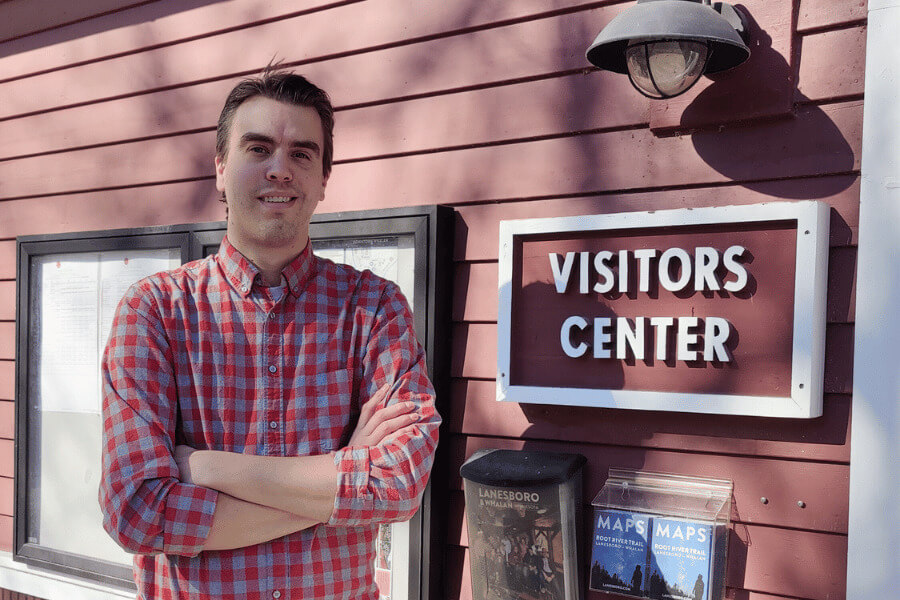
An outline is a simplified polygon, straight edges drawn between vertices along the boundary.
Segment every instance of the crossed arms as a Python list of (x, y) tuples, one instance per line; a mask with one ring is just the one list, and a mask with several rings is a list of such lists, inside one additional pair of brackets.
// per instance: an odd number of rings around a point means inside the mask
[[(249, 455), (219, 451), (199, 451), (181, 444), (174, 449), (182, 483), (197, 485), (220, 491), (208, 537), (203, 545), (203, 550), (221, 550), (242, 547), (271, 540), (329, 520), (332, 514), (337, 490), (337, 469), (331, 454), (299, 457), (274, 457)], [(394, 434), (412, 433), (410, 427), (418, 419), (413, 402), (401, 402), (376, 410), (381, 401), (372, 399), (363, 406), (356, 428), (346, 447), (362, 447), (375, 446)]]
[[(199, 447), (214, 447), (204, 435), (184, 438), (182, 417), (221, 432), (217, 410), (234, 404), (214, 391), (197, 397), (179, 410), (180, 403), (196, 392), (191, 378), (202, 377), (200, 365), (195, 365), (183, 344), (172, 343), (187, 329), (174, 317), (184, 314), (152, 280), (133, 288), (120, 304), (104, 358), (103, 463), (100, 497), (106, 531), (124, 548), (132, 553), (194, 556), (204, 550), (235, 548), (267, 541), (321, 523), (334, 527), (367, 525), (408, 519), (417, 508), (432, 463), (440, 419), (435, 410), (433, 389), (425, 374), (424, 356), (411, 329), (411, 316), (402, 298), (387, 291), (358, 357), (360, 370), (353, 380), (360, 399), (360, 417), (348, 444), (341, 448), (337, 436), (301, 456), (261, 456), (181, 447), (187, 439)], [(333, 409), (326, 403), (321, 410)]]

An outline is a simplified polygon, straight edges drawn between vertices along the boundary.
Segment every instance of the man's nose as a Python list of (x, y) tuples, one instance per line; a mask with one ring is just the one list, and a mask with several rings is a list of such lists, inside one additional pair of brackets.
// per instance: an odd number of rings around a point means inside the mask
[(267, 179), (271, 181), (287, 182), (292, 180), (292, 175), (286, 159), (282, 154), (276, 152), (271, 159), (267, 173)]

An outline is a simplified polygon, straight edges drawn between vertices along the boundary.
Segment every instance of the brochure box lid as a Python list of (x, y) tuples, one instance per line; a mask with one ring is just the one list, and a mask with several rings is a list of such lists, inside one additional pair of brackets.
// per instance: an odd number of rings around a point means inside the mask
[(730, 522), (730, 514), (733, 483), (727, 480), (622, 469), (609, 469), (609, 475), (603, 487), (591, 503), (597, 508), (610, 508), (721, 523)]
[(535, 487), (564, 484), (571, 480), (586, 462), (586, 458), (578, 454), (490, 449), (475, 452), (460, 468), (460, 475), (465, 479), (479, 484), (500, 487)]

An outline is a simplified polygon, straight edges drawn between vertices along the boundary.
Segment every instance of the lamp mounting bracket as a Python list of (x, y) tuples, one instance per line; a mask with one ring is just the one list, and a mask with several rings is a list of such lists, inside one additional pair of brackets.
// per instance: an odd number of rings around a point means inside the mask
[(717, 12), (734, 28), (744, 42), (748, 44), (749, 32), (749, 24), (745, 15), (741, 10), (730, 4), (721, 2), (715, 2), (711, 6)]

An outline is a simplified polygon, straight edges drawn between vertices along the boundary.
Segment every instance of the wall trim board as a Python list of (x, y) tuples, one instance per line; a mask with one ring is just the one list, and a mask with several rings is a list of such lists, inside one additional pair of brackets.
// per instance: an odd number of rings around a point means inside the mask
[(854, 355), (854, 377), (852, 413), (847, 581), (847, 600), (862, 600), (891, 597), (900, 586), (900, 574), (896, 561), (900, 530), (896, 525), (900, 520), (900, 464), (896, 459), (900, 445), (900, 379), (897, 368), (900, 357), (897, 341), (900, 337), (900, 318), (897, 311), (897, 298), (900, 291), (900, 240), (896, 233), (900, 225), (900, 48), (895, 38), (900, 26), (900, 0), (869, 0), (865, 90), (860, 207), (860, 233), (857, 273), (857, 316)]
[(68, 600), (134, 600), (134, 592), (106, 586), (72, 577), (68, 577), (14, 561), (10, 552), (0, 551), (0, 580), (4, 589), (36, 597), (49, 599), (64, 598)]

